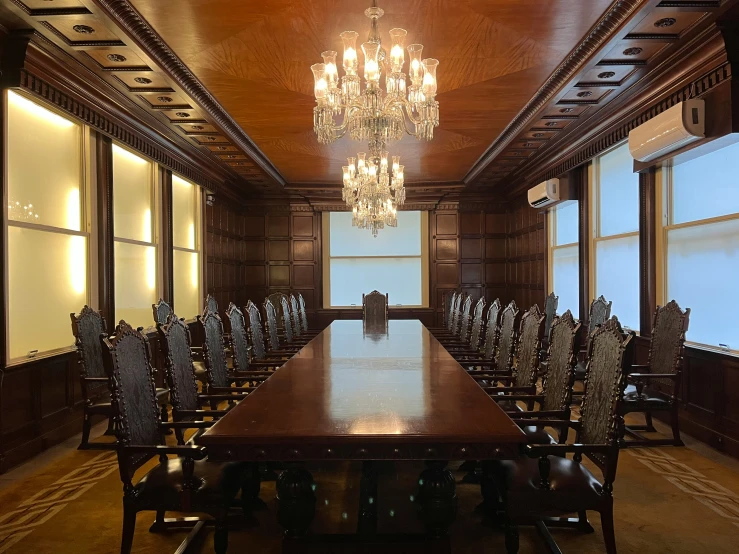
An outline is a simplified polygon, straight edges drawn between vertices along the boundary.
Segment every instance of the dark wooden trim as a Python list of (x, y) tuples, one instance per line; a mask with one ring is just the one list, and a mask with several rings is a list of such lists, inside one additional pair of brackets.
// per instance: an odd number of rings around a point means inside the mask
[(134, 40), (141, 49), (181, 87), (185, 93), (213, 118), (224, 134), (262, 168), (267, 175), (281, 186), (285, 186), (285, 180), (269, 160), (214, 97), (153, 29), (149, 24), (127, 0), (93, 0), (96, 4)]
[(589, 282), (590, 270), (590, 189), (587, 176), (587, 166), (580, 166), (570, 171), (569, 175), (571, 187), (576, 193), (578, 201), (578, 232), (579, 280), (579, 318), (586, 328), (589, 311), (590, 297), (590, 286)]
[(162, 298), (174, 308), (173, 282), (174, 278), (173, 273), (173, 247), (172, 176), (172, 172), (169, 170), (160, 166), (159, 171), (161, 191), (161, 208), (160, 212), (161, 220), (161, 228), (160, 247), (163, 253), (162, 279), (163, 287), (161, 293)]
[(98, 285), (99, 309), (106, 319), (109, 332), (113, 332), (116, 324), (115, 303), (115, 291), (114, 236), (112, 144), (111, 138), (98, 133), (95, 140), (96, 158), (96, 182), (92, 185), (97, 187), (98, 257)]
[(656, 248), (657, 213), (656, 200), (656, 172), (654, 168), (639, 174), (639, 258), (640, 334), (647, 337), (651, 335), (653, 315), (657, 305), (656, 276), (657, 253)]

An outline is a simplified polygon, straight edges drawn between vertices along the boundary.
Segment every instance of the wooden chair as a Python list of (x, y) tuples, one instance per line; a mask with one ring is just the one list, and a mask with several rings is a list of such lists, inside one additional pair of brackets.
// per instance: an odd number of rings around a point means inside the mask
[[(100, 336), (106, 333), (106, 322), (100, 313), (85, 305), (79, 315), (70, 314), (73, 333), (78, 354), (78, 361), (80, 368), (81, 389), (84, 402), (84, 408), (82, 438), (78, 449), (108, 449), (114, 447), (114, 443), (90, 443), (89, 438), (93, 416), (102, 416), (108, 418), (108, 428), (105, 434), (110, 435), (114, 434), (114, 422), (110, 394), (110, 385), (104, 368)], [(168, 413), (169, 391), (165, 388), (157, 388), (156, 392), (162, 421), (168, 421)]]
[(472, 323), (469, 334), (469, 340), (464, 344), (456, 346), (448, 345), (441, 341), (447, 350), (455, 356), (464, 354), (475, 355), (479, 355), (484, 320), (483, 320), (485, 305), (484, 299), (480, 298), (475, 305), (471, 318)]
[(519, 402), (533, 403), (539, 406), (539, 410), (512, 411), (508, 414), (522, 427), (528, 438), (528, 443), (548, 444), (566, 441), (566, 433), (559, 433), (557, 438), (553, 437), (544, 429), (529, 425), (530, 420), (539, 418), (569, 420), (571, 416), (572, 387), (574, 382), (574, 368), (576, 361), (577, 345), (580, 323), (575, 320), (568, 309), (561, 317), (556, 317), (551, 328), (551, 338), (548, 350), (549, 370), (542, 380), (542, 390), (540, 394), (528, 395), (509, 395), (507, 399)]
[(436, 338), (444, 345), (462, 347), (464, 348), (468, 346), (469, 342), (469, 336), (471, 328), (471, 321), (472, 299), (471, 295), (467, 295), (462, 303), (462, 306), (459, 313), (458, 335), (449, 337), (440, 336)]
[(464, 293), (453, 293), (451, 301), (451, 307), (449, 312), (448, 323), (444, 329), (433, 329), (431, 330), (435, 337), (439, 338), (444, 337), (454, 337), (458, 335), (459, 329), (461, 307), (464, 301)]
[(369, 324), (374, 325), (386, 322), (388, 318), (389, 297), (387, 293), (383, 294), (374, 289), (371, 293), (362, 295), (362, 308), (363, 320)]
[[(157, 325), (158, 334), (165, 361), (165, 372), (171, 395), (173, 422), (201, 420), (205, 417), (217, 418), (225, 414), (229, 410), (202, 410), (201, 405), (206, 402), (212, 403), (224, 400), (242, 399), (246, 394), (236, 395), (229, 393), (216, 395), (212, 394), (199, 394), (190, 347), (190, 338), (188, 329), (183, 320), (178, 319), (175, 314), (170, 314), (165, 323)], [(175, 432), (179, 444), (185, 444), (183, 430), (179, 427)]]
[(454, 291), (444, 293), (443, 298), (442, 327), (433, 327), (427, 328), (434, 334), (441, 332), (450, 332), (451, 328), (451, 319), (452, 313), (458, 292)]
[(320, 332), (320, 330), (310, 328), (308, 323), (306, 307), (304, 297), (303, 299), (302, 293), (298, 293), (298, 297), (299, 311), (302, 325), (302, 329), (304, 333), (311, 334), (316, 334)]
[(205, 302), (204, 312), (208, 311), (212, 313), (218, 314), (219, 312), (218, 304), (214, 296), (209, 293), (206, 297)]
[[(651, 446), (666, 445), (683, 446), (679, 429), (678, 404), (676, 396), (681, 380), (684, 343), (689, 324), (690, 308), (683, 311), (674, 300), (662, 307), (658, 306), (654, 314), (648, 361), (646, 365), (632, 365), (627, 380), (627, 385), (622, 404), (622, 415), (637, 412), (645, 413), (646, 425), (629, 425), (625, 427), (625, 433), (634, 438), (629, 440), (623, 439), (620, 446)], [(648, 439), (639, 432), (655, 432), (652, 422), (652, 412), (669, 412), (673, 435), (672, 439)]]
[(500, 375), (511, 374), (516, 343), (516, 334), (519, 312), (514, 300), (501, 313), (497, 344), (493, 353), (492, 359), (466, 360), (463, 364), (473, 373), (483, 371), (493, 371)]
[[(161, 423), (158, 411), (156, 393), (147, 337), (122, 321), (111, 338), (101, 337), (106, 368), (111, 380), (113, 405), (116, 419), (117, 447), (119, 470), (124, 489), (123, 504), (123, 526), (121, 554), (130, 554), (133, 543), (137, 513), (141, 511), (155, 511), (158, 518), (168, 511), (208, 514), (215, 519), (214, 547), (217, 554), (225, 554), (228, 540), (227, 516), (231, 504), (249, 476), (249, 464), (213, 464), (206, 461), (205, 447), (194, 445), (166, 446), (162, 429), (206, 428), (214, 422), (197, 421)], [(133, 481), (135, 472), (156, 455), (160, 462), (136, 482)], [(196, 534), (194, 529), (177, 552), (185, 551)], [(203, 527), (203, 521), (198, 523), (197, 530)]]
[[(538, 377), (539, 351), (545, 322), (545, 318), (535, 303), (521, 318), (515, 368), (512, 376), (506, 368), (502, 371), (485, 372), (472, 376), (479, 382), (488, 383), (497, 382), (506, 383), (506, 386), (485, 386), (484, 390), (507, 411), (513, 411), (518, 409), (516, 402), (510, 398), (510, 394), (536, 395), (536, 385)], [(529, 411), (533, 406), (533, 401), (529, 399)]]
[(277, 318), (278, 328), (279, 332), (284, 332), (282, 306), (282, 299), (287, 297), (286, 293), (279, 292), (275, 292), (266, 297), (272, 304), (274, 306)]
[[(524, 446), (524, 457), (511, 461), (486, 463), (486, 476), (493, 482), (492, 486), (482, 488), (486, 497), (497, 495), (502, 499), (505, 516), (506, 547), (509, 554), (518, 552), (518, 524), (534, 524), (552, 549), (557, 546), (547, 526), (572, 527), (584, 532), (593, 532), (587, 520), (587, 510), (600, 512), (606, 554), (616, 554), (616, 548), (613, 521), (613, 489), (619, 452), (618, 441), (623, 432), (623, 421), (620, 415), (620, 404), (625, 384), (624, 371), (628, 367), (632, 353), (633, 335), (624, 336), (617, 319), (613, 317), (594, 332), (588, 351), (588, 368), (579, 421), (541, 420), (531, 423), (539, 427), (561, 427), (575, 430), (576, 435), (574, 444), (538, 444)], [(582, 462), (583, 454), (601, 471), (603, 481), (598, 480)], [(551, 517), (577, 513), (579, 518)], [(574, 454), (573, 459), (567, 458), (566, 454)]]
[(277, 367), (281, 366), (283, 362), (280, 360), (277, 361), (257, 360), (253, 354), (252, 349), (249, 345), (249, 333), (244, 315), (241, 309), (232, 303), (230, 303), (226, 315), (230, 330), (229, 337), (232, 353), (233, 371), (235, 375), (257, 378), (270, 376)]
[(271, 367), (275, 368), (284, 364), (286, 353), (280, 352), (273, 353), (268, 351), (265, 341), (259, 310), (253, 302), (249, 300), (246, 307), (246, 311), (249, 321), (249, 326), (248, 330), (250, 339), (252, 357), (250, 363), (253, 366)]
[[(599, 326), (609, 319), (611, 314), (612, 302), (608, 302), (603, 295), (593, 300), (590, 306), (589, 313), (587, 331), (587, 337), (585, 341), (585, 349), (580, 352), (581, 358), (576, 367), (575, 372), (575, 381), (583, 381), (585, 377), (586, 367), (586, 363), (584, 358), (587, 353), (589, 346), (588, 344), (589, 338), (595, 330)], [(582, 394), (576, 393), (576, 397)]]
[[(205, 338), (203, 346), (203, 351), (205, 362), (207, 382), (207, 394), (216, 394), (250, 393), (258, 386), (231, 386), (235, 383), (245, 382), (246, 377), (241, 374), (237, 375), (229, 371), (227, 364), (225, 348), (226, 347), (222, 320), (217, 313), (206, 310), (204, 315), (197, 317)], [(211, 403), (211, 408), (216, 409), (215, 403)], [(253, 378), (263, 382), (264, 378), (259, 379), (255, 376)]]
[(300, 312), (300, 308), (298, 299), (292, 292), (289, 296), (294, 335), (302, 338), (314, 337), (321, 331), (313, 330), (308, 330), (308, 328), (303, 326), (303, 321)]
[(547, 349), (549, 344), (549, 337), (552, 324), (556, 315), (559, 297), (552, 292), (546, 298), (544, 306), (545, 321), (544, 332), (542, 340), (542, 359), (546, 358)]
[(307, 341), (305, 339), (300, 341), (295, 340), (286, 346), (281, 344), (277, 320), (276, 310), (269, 299), (270, 298), (266, 298), (263, 306), (265, 329), (267, 332), (267, 339), (270, 353), (276, 355), (290, 356), (297, 352)]
[(160, 325), (164, 325), (169, 317), (173, 312), (171, 306), (164, 300), (161, 297), (156, 304), (152, 304), (153, 316), (154, 321), (156, 326)]
[(312, 339), (309, 337), (300, 337), (295, 333), (294, 326), (294, 322), (290, 312), (289, 301), (287, 297), (281, 298), (282, 305), (283, 323), (284, 335), (286, 343), (290, 346), (294, 345), (305, 344)]

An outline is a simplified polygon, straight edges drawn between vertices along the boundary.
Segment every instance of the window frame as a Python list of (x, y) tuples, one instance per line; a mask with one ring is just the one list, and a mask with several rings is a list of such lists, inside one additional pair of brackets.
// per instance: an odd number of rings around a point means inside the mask
[[(597, 246), (599, 242), (605, 242), (619, 239), (636, 237), (638, 239), (640, 235), (640, 228), (632, 232), (621, 233), (604, 237), (601, 234), (600, 193), (600, 162), (602, 157), (626, 145), (628, 140), (624, 140), (598, 154), (588, 165), (588, 182), (591, 201), (589, 207), (590, 211), (588, 239), (589, 264), (590, 268), (588, 278), (589, 287), (588, 294), (588, 307), (598, 295), (596, 290), (597, 276)], [(622, 323), (624, 330), (634, 331), (638, 336), (640, 332), (638, 321), (635, 329)], [(637, 290), (639, 296), (638, 307), (641, 310), (641, 293)], [(619, 315), (614, 311), (612, 315)], [(637, 267), (638, 272), (642, 269)]]
[(362, 309), (362, 305), (336, 306), (331, 306), (331, 295), (330, 262), (332, 258), (339, 259), (370, 259), (403, 258), (414, 259), (421, 258), (421, 305), (407, 305), (389, 304), (388, 309), (422, 309), (430, 307), (429, 296), (429, 212), (425, 210), (411, 210), (420, 212), (421, 216), (421, 256), (409, 255), (375, 256), (330, 256), (330, 211), (322, 211), (322, 281), (323, 309), (335, 310), (348, 309)]
[[(580, 241), (579, 216), (578, 219), (578, 241), (564, 244), (556, 244), (557, 240), (557, 208), (570, 202), (574, 202), (578, 204), (578, 217), (579, 215), (579, 206), (580, 200), (569, 200), (558, 204), (547, 211), (548, 229), (548, 239), (547, 244), (548, 248), (547, 255), (547, 293), (557, 293), (554, 289), (554, 255), (556, 250), (575, 247), (579, 247)], [(577, 287), (578, 299), (580, 295), (580, 284), (578, 280)], [(580, 272), (579, 250), (578, 253), (578, 275)]]
[[(4, 306), (4, 361), (5, 367), (11, 367), (23, 364), (33, 360), (43, 359), (76, 351), (74, 339), (70, 331), (70, 344), (49, 350), (35, 351), (33, 355), (11, 357), (10, 336), (10, 308), (9, 297), (10, 275), (8, 241), (10, 227), (14, 227), (61, 235), (82, 237), (86, 239), (86, 261), (87, 267), (86, 284), (86, 304), (90, 305), (97, 302), (97, 257), (95, 253), (97, 249), (96, 227), (91, 206), (96, 200), (95, 189), (90, 185), (93, 181), (93, 144), (94, 136), (89, 126), (81, 121), (66, 114), (55, 106), (18, 88), (5, 89), (2, 99), (3, 126), (3, 149), (1, 154), (3, 159), (2, 214), (3, 235), (2, 240), (3, 254), (3, 284), (5, 299)], [(8, 176), (9, 112), (9, 96), (11, 92), (64, 119), (79, 127), (80, 155), (80, 231), (42, 224), (11, 220), (7, 209), (9, 198)]]
[[(667, 298), (668, 284), (668, 257), (667, 238), (669, 231), (687, 228), (704, 226), (729, 221), (739, 221), (739, 212), (674, 224), (674, 202), (673, 181), (674, 161), (671, 157), (657, 168), (656, 177), (657, 186), (656, 191), (656, 204), (659, 210), (656, 233), (656, 292), (659, 305), (663, 306), (671, 299)], [(735, 356), (739, 356), (739, 345), (735, 348), (725, 348), (721, 346), (687, 340), (684, 345), (688, 346)]]
[[(176, 251), (198, 254), (198, 290), (197, 295), (199, 302), (203, 302), (204, 297), (203, 293), (205, 289), (204, 283), (205, 273), (204, 275), (205, 262), (203, 252), (203, 239), (205, 232), (204, 195), (205, 197), (205, 189), (196, 183), (174, 172), (171, 172), (171, 188), (170, 193), (172, 205), (171, 216), (171, 231), (173, 228), (175, 215), (173, 197), (174, 178), (180, 179), (195, 188), (195, 199), (194, 214), (196, 219), (194, 243), (194, 249), (179, 246), (175, 246), (174, 233), (172, 230), (171, 244), (173, 259), (175, 250)], [(177, 307), (175, 304), (175, 279), (173, 273), (171, 282), (172, 284), (171, 296), (174, 311), (177, 312)], [(174, 259), (171, 271), (174, 272)]]

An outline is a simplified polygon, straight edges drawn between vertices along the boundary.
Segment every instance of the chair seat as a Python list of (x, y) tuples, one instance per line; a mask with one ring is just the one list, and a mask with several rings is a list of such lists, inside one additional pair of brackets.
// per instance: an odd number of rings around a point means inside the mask
[(526, 441), (529, 444), (556, 444), (557, 441), (544, 429), (540, 427), (530, 426), (522, 426), (521, 428), (527, 438)]
[(508, 499), (507, 507), (513, 517), (531, 514), (555, 516), (585, 510), (598, 510), (602, 505), (605, 498), (601, 496), (602, 485), (586, 467), (570, 459), (553, 456), (548, 456), (551, 465), (549, 477), (550, 490), (540, 488), (539, 460), (527, 457), (500, 462), (499, 470), (504, 481)]
[[(195, 462), (194, 476), (199, 479), (200, 485), (192, 497), (193, 512), (209, 507), (222, 508), (228, 507), (238, 491), (243, 480), (247, 465), (242, 463), (234, 463), (222, 464), (202, 460)], [(139, 482), (134, 487), (140, 509), (158, 509), (166, 507), (171, 510), (178, 510), (181, 505), (181, 495), (183, 487), (183, 479), (182, 458), (172, 458), (156, 466), (141, 478)], [(224, 495), (224, 490), (233, 491), (232, 496), (227, 499)]]
[(112, 411), (112, 405), (110, 400), (105, 401), (99, 401), (85, 407), (86, 411), (91, 414), (104, 415), (109, 415)]
[(640, 396), (637, 392), (635, 385), (627, 385), (624, 394), (624, 401), (628, 404), (633, 403), (646, 404), (659, 407), (667, 407), (671, 406), (671, 402), (667, 399), (654, 394), (650, 394), (650, 391), (645, 389)]

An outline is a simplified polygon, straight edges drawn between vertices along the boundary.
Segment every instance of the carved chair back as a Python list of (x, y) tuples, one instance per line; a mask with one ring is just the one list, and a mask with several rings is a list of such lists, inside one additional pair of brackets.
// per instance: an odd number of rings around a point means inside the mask
[(485, 305), (484, 299), (480, 298), (475, 305), (473, 313), (469, 345), (470, 349), (477, 351), (479, 349), (483, 322), (483, 317)]
[(203, 348), (203, 354), (206, 370), (206, 376), (208, 383), (211, 387), (227, 387), (230, 385), (225, 350), (225, 341), (223, 324), (221, 319), (217, 312), (206, 310), (204, 314), (197, 317), (201, 325), (204, 337)]
[(274, 306), (270, 300), (266, 297), (263, 307), (265, 318), (265, 329), (267, 332), (267, 337), (270, 349), (271, 350), (280, 350), (280, 345), (276, 311)]
[(273, 293), (266, 298), (269, 299), (273, 306), (275, 310), (277, 318), (278, 328), (279, 329), (283, 328), (284, 324), (283, 322), (282, 299), (288, 297), (284, 294), (286, 293), (279, 292)]
[(298, 293), (299, 311), (302, 325), (302, 329), (305, 333), (308, 329), (308, 322), (305, 301), (302, 295), (302, 293)]
[(550, 332), (553, 321), (556, 314), (559, 298), (552, 292), (547, 296), (544, 307), (545, 321), (544, 332), (543, 336), (545, 340), (549, 341)]
[(623, 419), (619, 414), (619, 402), (622, 397), (625, 386), (625, 371), (631, 359), (633, 340), (633, 334), (624, 335), (618, 319), (614, 316), (601, 325), (593, 334), (589, 343), (584, 393), (580, 410), (581, 427), (578, 442), (585, 444), (608, 445), (614, 447), (611, 454), (587, 453), (588, 457), (599, 466), (603, 472), (606, 482), (612, 482), (615, 478), (615, 467), (618, 454), (618, 441), (623, 433)]
[(515, 381), (517, 386), (531, 386), (535, 384), (537, 380), (537, 374), (539, 363), (539, 353), (545, 320), (545, 316), (542, 315), (536, 303), (521, 317), (516, 364), (516, 377)]
[(453, 335), (457, 335), (459, 333), (460, 325), (460, 319), (461, 307), (464, 300), (464, 293), (458, 293), (454, 302), (452, 311), (451, 316), (451, 322), (450, 331)]
[(194, 371), (189, 332), (186, 325), (174, 314), (170, 314), (164, 324), (158, 324), (157, 328), (165, 363), (165, 372), (170, 392), (170, 399), (174, 410), (194, 410), (199, 409), (198, 394), (198, 387)]
[(363, 319), (369, 325), (382, 324), (388, 320), (388, 305), (389, 299), (388, 294), (383, 294), (374, 289), (371, 293), (362, 295)]
[[(116, 432), (119, 443), (123, 445), (150, 446), (164, 444), (164, 439), (160, 425), (160, 415), (147, 337), (129, 325), (125, 321), (121, 321), (112, 337), (100, 337), (106, 369), (111, 378), (112, 400), (116, 421)], [(119, 448), (118, 455), (119, 467), (122, 481), (129, 486), (136, 470), (152, 457), (150, 453), (140, 454), (128, 454)]]
[(570, 407), (572, 389), (574, 378), (574, 370), (576, 363), (576, 342), (581, 324), (575, 321), (571, 313), (568, 309), (561, 317), (555, 317), (550, 330), (550, 338), (548, 352), (548, 369), (543, 384), (543, 395), (542, 410), (549, 411), (562, 411)]
[(246, 309), (249, 321), (249, 331), (251, 339), (253, 358), (257, 360), (261, 360), (265, 358), (267, 354), (259, 309), (250, 299), (247, 303)]
[(289, 298), (290, 300), (290, 305), (293, 328), (293, 332), (296, 336), (300, 336), (303, 331), (300, 319), (299, 309), (298, 302), (294, 294), (290, 294)]
[(161, 297), (158, 302), (152, 305), (153, 315), (155, 325), (164, 325), (167, 321), (168, 317), (173, 313), (171, 306), (164, 300)]
[(446, 330), (451, 330), (451, 323), (452, 313), (458, 292), (454, 291), (455, 292), (448, 292), (444, 294), (443, 326)]
[(245, 319), (242, 311), (231, 301), (225, 313), (226, 317), (226, 321), (229, 329), (229, 339), (232, 352), (233, 365), (234, 371), (247, 371), (249, 368), (249, 344)]
[(204, 312), (208, 311), (215, 314), (219, 314), (218, 304), (214, 296), (207, 294), (205, 301), (205, 305)]
[[(650, 373), (661, 374), (679, 374), (681, 369), (685, 338), (689, 325), (690, 307), (683, 311), (673, 299), (663, 307), (658, 306), (655, 311), (650, 342), (648, 365)], [(665, 392), (670, 392), (673, 396), (677, 393), (675, 389), (676, 381), (669, 379), (652, 379), (653, 383), (658, 383)]]
[(293, 323), (292, 318), (290, 314), (290, 310), (288, 300), (286, 296), (281, 299), (282, 306), (283, 320), (283, 324), (285, 335), (285, 339), (288, 344), (292, 343), (296, 335), (293, 327)]
[(513, 299), (508, 306), (503, 311), (501, 318), (500, 329), (497, 349), (494, 356), (495, 365), (498, 371), (509, 371), (512, 365), (515, 346), (515, 339), (516, 327), (519, 311)]
[(499, 338), (500, 328), (501, 305), (499, 299), (495, 299), (491, 304), (487, 313), (487, 320), (485, 332), (485, 337), (483, 345), (483, 358), (490, 360), (494, 357)]
[(591, 335), (596, 328), (610, 318), (612, 303), (605, 300), (603, 294), (591, 303), (588, 322), (588, 335)]
[(472, 298), (469, 294), (465, 300), (463, 304), (460, 316), (460, 337), (462, 341), (467, 341), (469, 335), (471, 322), (470, 319), (470, 314), (472, 303)]
[(80, 366), (81, 383), (83, 395), (86, 399), (88, 393), (95, 394), (108, 388), (108, 384), (103, 382), (87, 384), (85, 377), (100, 378), (107, 376), (103, 361), (102, 346), (100, 339), (101, 334), (106, 333), (106, 322), (100, 313), (85, 305), (79, 315), (70, 314), (73, 334), (75, 338), (75, 344), (78, 354), (78, 362)]

